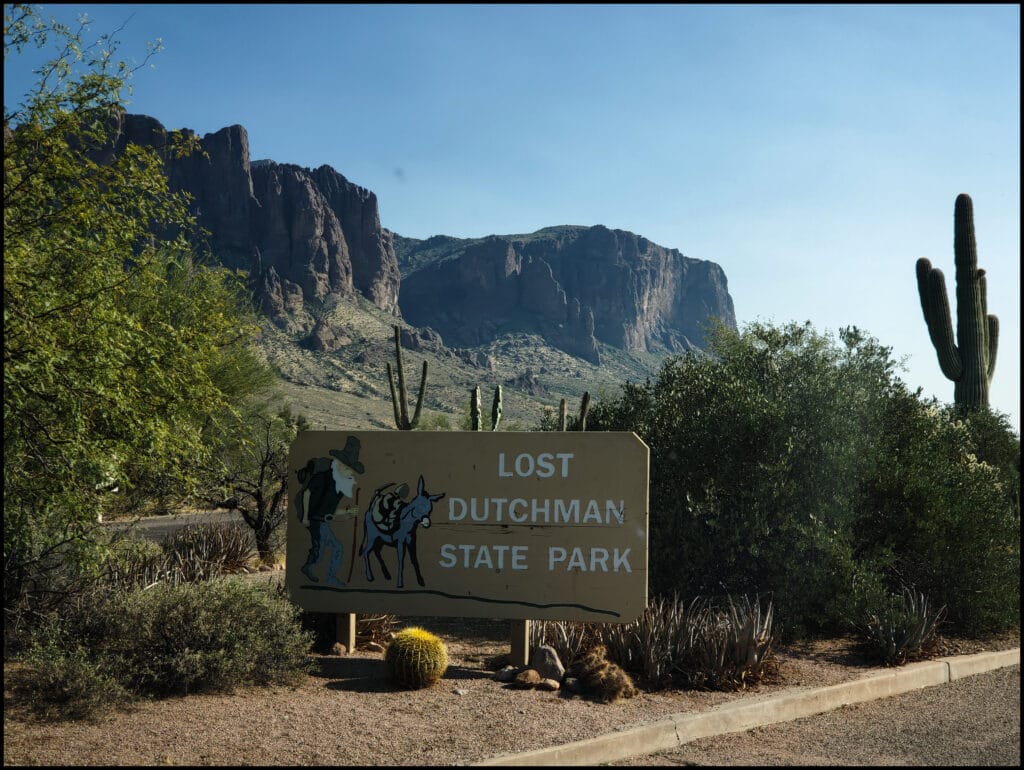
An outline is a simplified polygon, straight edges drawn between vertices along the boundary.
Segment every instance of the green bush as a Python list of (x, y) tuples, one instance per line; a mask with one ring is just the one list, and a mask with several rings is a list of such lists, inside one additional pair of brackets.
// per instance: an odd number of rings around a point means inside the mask
[(856, 573), (852, 535), (860, 481), (871, 458), (871, 448), (881, 404), (890, 388), (888, 351), (854, 329), (841, 331), (841, 345), (803, 325), (790, 324), (780, 329), (756, 323), (740, 334), (718, 326), (709, 336), (710, 354), (668, 359), (654, 382), (627, 385), (619, 398), (603, 401), (591, 409), (591, 429), (635, 430), (651, 449), (650, 504), (651, 590), (655, 594), (684, 596), (771, 593), (789, 635), (837, 629)]
[(27, 676), (39, 692), (39, 698), (47, 701), (74, 700), (81, 711), (99, 705), (77, 695), (75, 688), (61, 683), (109, 680), (132, 696), (157, 696), (231, 690), (237, 686), (293, 683), (309, 669), (310, 635), (299, 627), (297, 609), (275, 588), (251, 585), (236, 579), (220, 579), (207, 582), (178, 584), (160, 583), (146, 590), (98, 591), (78, 598), (48, 630), (27, 660)]
[(651, 449), (649, 542), (650, 588), (655, 597), (771, 593), (787, 638), (848, 631), (865, 610), (908, 583), (947, 607), (952, 630), (978, 634), (1019, 625), (1019, 441), (1004, 417), (980, 411), (963, 418), (912, 392), (897, 378), (889, 350), (854, 328), (840, 330), (839, 342), (804, 325), (751, 325), (739, 333), (719, 326), (708, 335), (708, 353), (668, 359), (655, 380), (625, 385), (620, 396), (600, 401), (589, 411), (588, 430), (634, 430)]
[(865, 510), (859, 530), (861, 552), (866, 556), (890, 563), (891, 589), (898, 592), (901, 585), (912, 585), (948, 610), (950, 629), (966, 634), (985, 634), (1019, 626), (1020, 574), (1020, 528), (1019, 503), (1011, 504), (1009, 490), (1020, 479), (979, 459), (969, 423), (959, 419), (954, 409), (923, 402), (908, 393), (888, 401), (884, 429), (878, 436), (878, 462), (865, 481)]
[(51, 637), (35, 642), (24, 655), (19, 666), (13, 668), (11, 678), (12, 687), (38, 715), (45, 718), (88, 719), (107, 709), (130, 702), (131, 697), (111, 668), (109, 661), (97, 660), (79, 644), (63, 644)]

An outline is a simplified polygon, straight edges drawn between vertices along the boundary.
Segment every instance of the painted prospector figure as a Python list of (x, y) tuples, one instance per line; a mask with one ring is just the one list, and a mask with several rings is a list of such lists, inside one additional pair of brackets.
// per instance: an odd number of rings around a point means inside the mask
[(359, 460), (360, 442), (357, 437), (349, 436), (343, 450), (331, 449), (329, 458), (322, 457), (310, 459), (305, 466), (296, 471), (300, 487), (295, 500), (299, 519), (309, 529), (311, 545), (306, 562), (300, 569), (312, 582), (320, 582), (314, 571), (322, 558), (325, 547), (332, 552), (326, 573), (325, 582), (329, 585), (339, 587), (345, 585), (338, 575), (343, 557), (343, 546), (331, 528), (331, 523), (337, 514), (339, 504), (343, 498), (355, 498), (355, 473), (363, 474), (365, 467)]
[(403, 499), (408, 487), (404, 484), (396, 490), (387, 491), (393, 484), (389, 483), (377, 489), (364, 515), (364, 537), (360, 552), (364, 559), (366, 579), (372, 582), (374, 577), (370, 564), (370, 551), (376, 555), (385, 579), (390, 581), (391, 577), (381, 555), (381, 550), (385, 544), (397, 548), (397, 588), (403, 587), (405, 553), (408, 552), (414, 567), (418, 584), (423, 587), (425, 583), (421, 573), (416, 550), (417, 527), (429, 528), (433, 503), (443, 497), (445, 493), (431, 495), (425, 489), (424, 477), (420, 475), (416, 495), (407, 503)]

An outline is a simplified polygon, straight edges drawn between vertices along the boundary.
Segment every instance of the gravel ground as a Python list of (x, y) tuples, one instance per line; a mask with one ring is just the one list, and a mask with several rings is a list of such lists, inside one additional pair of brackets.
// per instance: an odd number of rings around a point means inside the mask
[[(413, 692), (397, 690), (387, 682), (380, 652), (359, 651), (347, 657), (317, 656), (319, 671), (295, 688), (246, 689), (223, 695), (198, 695), (146, 702), (92, 721), (54, 721), (31, 716), (5, 686), (4, 765), (446, 765), (471, 763), (492, 756), (567, 743), (658, 720), (672, 713), (704, 710), (732, 700), (773, 697), (789, 689), (804, 689), (838, 683), (881, 670), (858, 659), (849, 639), (828, 640), (779, 651), (781, 681), (741, 693), (661, 691), (606, 705), (559, 693), (513, 690), (492, 680), (491, 657), (508, 652), (508, 621), (406, 618), (401, 625), (422, 624), (439, 635), (448, 645), (450, 667), (438, 686)], [(989, 649), (1019, 646), (1019, 635)], [(978, 651), (979, 645), (962, 646), (945, 654)], [(806, 751), (818, 751), (819, 743), (814, 741)]]

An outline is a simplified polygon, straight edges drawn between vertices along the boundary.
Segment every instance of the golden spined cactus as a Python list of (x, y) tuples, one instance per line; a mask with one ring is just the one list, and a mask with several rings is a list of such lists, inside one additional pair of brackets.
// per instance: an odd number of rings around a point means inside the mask
[(576, 665), (579, 682), (585, 694), (602, 703), (611, 703), (623, 698), (630, 698), (637, 694), (637, 690), (631, 677), (618, 665), (608, 660), (606, 646), (599, 644), (589, 650)]
[(409, 689), (419, 689), (435, 685), (441, 678), (448, 667), (448, 658), (446, 648), (442, 640), (428, 631), (418, 627), (411, 627), (398, 632), (389, 644), (385, 653), (385, 664), (391, 678), (399, 686)]

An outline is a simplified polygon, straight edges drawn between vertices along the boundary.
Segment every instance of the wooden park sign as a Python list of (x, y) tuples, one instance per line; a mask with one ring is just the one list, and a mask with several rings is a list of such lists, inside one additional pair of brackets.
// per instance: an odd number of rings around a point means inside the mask
[(642, 614), (647, 598), (648, 449), (634, 433), (532, 432), (305, 431), (294, 440), (290, 451), (286, 583), (291, 599), (307, 610), (330, 613), (392, 613), (397, 615), (580, 620), (627, 623)]

